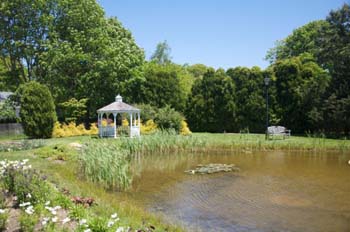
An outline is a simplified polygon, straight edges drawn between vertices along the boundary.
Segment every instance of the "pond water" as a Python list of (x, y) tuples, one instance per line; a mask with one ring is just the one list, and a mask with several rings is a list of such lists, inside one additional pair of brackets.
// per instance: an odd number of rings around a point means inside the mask
[[(350, 154), (338, 153), (303, 153), (275, 151), (271, 152), (241, 153), (216, 152), (209, 154), (174, 154), (150, 155), (134, 160), (134, 171), (135, 175), (132, 189), (126, 193), (128, 199), (154, 213), (162, 215), (170, 222), (176, 223), (196, 231), (338, 231), (350, 231), (350, 166), (348, 162)], [(207, 175), (192, 175), (184, 173), (185, 170), (192, 169), (198, 164), (208, 164), (215, 163), (235, 164), (241, 168), (241, 173), (223, 173)]]

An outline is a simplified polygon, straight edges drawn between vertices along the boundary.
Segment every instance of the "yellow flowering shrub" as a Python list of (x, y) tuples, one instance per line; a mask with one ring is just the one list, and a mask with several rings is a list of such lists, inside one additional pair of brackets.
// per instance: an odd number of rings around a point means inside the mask
[(95, 123), (91, 124), (90, 130), (86, 130), (83, 124), (77, 125), (73, 122), (71, 122), (67, 125), (68, 124), (61, 124), (58, 122), (56, 122), (53, 130), (52, 136), (57, 138), (60, 137), (66, 137), (84, 135), (94, 135), (98, 134), (98, 129)]
[(57, 120), (54, 125), (52, 136), (53, 137), (57, 137), (55, 138), (61, 137), (65, 137), (65, 133), (61, 126), (61, 125)]
[(86, 130), (89, 135), (97, 135), (98, 133), (98, 128), (96, 124), (97, 123), (91, 123), (90, 126), (90, 130)]
[(127, 119), (123, 119), (122, 122), (122, 126), (129, 126), (129, 123)]
[(181, 120), (181, 124), (180, 133), (182, 135), (190, 135), (192, 133), (189, 128), (187, 122), (183, 120), (182, 122)]
[(141, 123), (141, 134), (150, 134), (154, 133), (157, 129), (157, 124), (151, 119), (147, 121), (146, 122), (145, 124)]

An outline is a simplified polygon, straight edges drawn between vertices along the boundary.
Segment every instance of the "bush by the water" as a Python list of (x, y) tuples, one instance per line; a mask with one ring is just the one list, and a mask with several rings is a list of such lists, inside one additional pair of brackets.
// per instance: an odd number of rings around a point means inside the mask
[(24, 132), (28, 136), (34, 138), (51, 138), (54, 125), (56, 119), (56, 115), (54, 102), (50, 92), (47, 86), (42, 85), (37, 82), (33, 81), (20, 86), (17, 92), (20, 97), (20, 102), (21, 108), (20, 115)]
[(162, 129), (175, 129), (175, 131), (179, 132), (181, 127), (181, 121), (183, 120), (183, 116), (178, 112), (169, 106), (165, 106), (167, 107), (161, 108), (159, 109), (156, 116), (154, 120), (158, 127)]

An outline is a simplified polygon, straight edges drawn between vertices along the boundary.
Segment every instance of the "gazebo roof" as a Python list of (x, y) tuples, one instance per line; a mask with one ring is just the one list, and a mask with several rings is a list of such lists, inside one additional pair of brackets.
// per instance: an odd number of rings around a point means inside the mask
[(122, 97), (119, 95), (115, 97), (115, 102), (112, 103), (97, 110), (98, 113), (120, 113), (118, 112), (123, 113), (121, 112), (129, 113), (140, 112), (140, 109), (134, 107), (125, 103), (122, 101)]

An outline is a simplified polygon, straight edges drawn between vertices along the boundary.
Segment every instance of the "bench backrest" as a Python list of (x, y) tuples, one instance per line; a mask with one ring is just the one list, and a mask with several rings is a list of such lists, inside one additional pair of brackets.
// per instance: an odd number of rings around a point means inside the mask
[(271, 126), (269, 127), (268, 128), (268, 133), (271, 134), (277, 134), (284, 133), (286, 132), (286, 128), (282, 126)]

